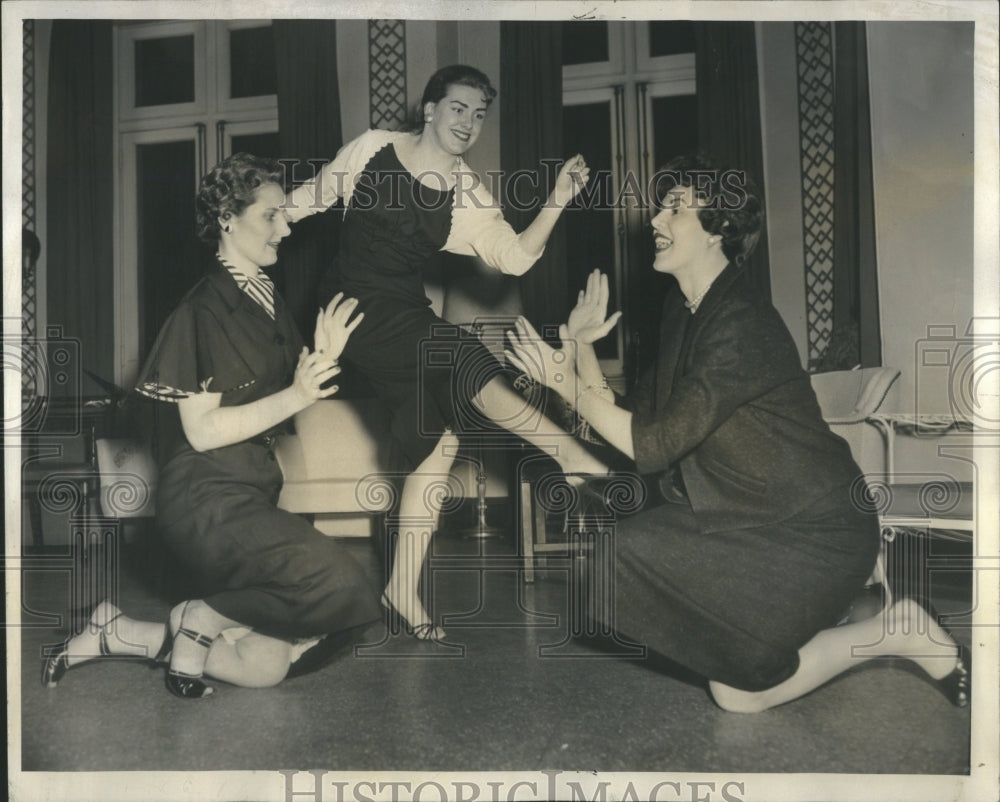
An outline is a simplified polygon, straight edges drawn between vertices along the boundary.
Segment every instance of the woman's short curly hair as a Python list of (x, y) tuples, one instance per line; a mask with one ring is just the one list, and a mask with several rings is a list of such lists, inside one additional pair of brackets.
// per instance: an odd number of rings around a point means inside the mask
[(745, 170), (723, 167), (708, 155), (700, 154), (675, 157), (658, 169), (654, 177), (651, 193), (657, 206), (664, 206), (664, 200), (670, 191), (679, 186), (693, 188), (696, 197), (697, 213), (703, 229), (710, 234), (721, 236), (723, 253), (732, 262), (739, 265), (751, 254), (759, 239), (764, 220), (764, 203), (759, 189)]
[(284, 188), (284, 171), (277, 160), (244, 153), (237, 153), (223, 160), (202, 178), (196, 198), (196, 233), (201, 240), (208, 243), (216, 243), (221, 237), (220, 220), (228, 216), (238, 216), (255, 201), (257, 191), (261, 186), (274, 184)]

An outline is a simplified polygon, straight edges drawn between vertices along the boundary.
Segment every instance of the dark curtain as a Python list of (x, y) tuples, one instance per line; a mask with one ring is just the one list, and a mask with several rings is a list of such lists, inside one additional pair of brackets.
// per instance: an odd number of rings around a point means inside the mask
[[(753, 22), (696, 22), (695, 27), (696, 53), (696, 87), (698, 110), (699, 148), (713, 156), (724, 165), (746, 170), (764, 194), (763, 158), (757, 68), (756, 42)], [(749, 282), (766, 298), (770, 299), (770, 274), (766, 222), (755, 250), (747, 261)]]
[[(501, 170), (506, 178), (518, 170), (541, 170), (541, 159), (563, 158), (562, 107), (562, 46), (560, 22), (540, 22), (503, 21), (500, 25)], [(564, 322), (568, 313), (567, 296), (566, 250), (562, 223), (552, 233), (543, 255), (527, 273), (518, 279), (525, 316), (536, 326)], [(520, 232), (532, 221), (551, 190), (542, 171), (531, 210), (515, 208), (501, 198), (507, 220)], [(518, 185), (520, 206), (528, 201), (527, 182), (522, 180)]]
[[(52, 26), (47, 135), (47, 219), (48, 241), (41, 244), (48, 252), (47, 309), (49, 325), (62, 326), (64, 335), (80, 339), (82, 368), (109, 379), (114, 375), (113, 205), (112, 28), (111, 21), (57, 20)], [(52, 382), (51, 395), (77, 390), (73, 382)], [(83, 393), (104, 392), (84, 378)]]
[(835, 23), (834, 34), (835, 55), (834, 233), (834, 286), (832, 350), (836, 347), (846, 352), (832, 355), (842, 366), (849, 367), (860, 363), (863, 367), (881, 366), (881, 354), (874, 218), (871, 130), (865, 27), (863, 22)]
[[(311, 178), (322, 164), (332, 159), (343, 143), (341, 126), (336, 43), (336, 23), (332, 20), (275, 20), (273, 24), (277, 78), (279, 133), (281, 154), (294, 169), (290, 175), (297, 183)], [(307, 342), (311, 342), (318, 304), (317, 284), (336, 253), (338, 222), (342, 211), (334, 209), (304, 219), (293, 226), (293, 234), (282, 243), (280, 268), (273, 276)]]

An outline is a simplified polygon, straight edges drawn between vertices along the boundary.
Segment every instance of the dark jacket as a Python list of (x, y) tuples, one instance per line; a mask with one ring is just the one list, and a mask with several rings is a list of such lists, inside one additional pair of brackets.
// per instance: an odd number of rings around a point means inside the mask
[(782, 521), (837, 488), (847, 488), (861, 472), (853, 460), (846, 442), (831, 432), (824, 420), (791, 336), (773, 305), (751, 294), (742, 279), (742, 269), (730, 264), (718, 277), (694, 315), (686, 308), (679, 288), (674, 287), (665, 299), (657, 360), (626, 401), (633, 412), (632, 431), (637, 467), (642, 474), (678, 469), (689, 500), (703, 533), (751, 527)]

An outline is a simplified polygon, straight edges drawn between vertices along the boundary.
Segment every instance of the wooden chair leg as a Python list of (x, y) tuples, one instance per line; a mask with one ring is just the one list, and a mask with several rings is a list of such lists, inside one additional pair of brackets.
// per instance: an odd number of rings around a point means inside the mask
[[(534, 516), (533, 537), (538, 544), (546, 544), (546, 510), (544, 504), (536, 503), (534, 507)], [(547, 567), (547, 558), (541, 557), (538, 561), (540, 566)]]
[(535, 578), (534, 563), (534, 541), (532, 503), (532, 484), (528, 481), (520, 481), (520, 495), (521, 509), (520, 520), (523, 562), (524, 566), (524, 582), (533, 583)]

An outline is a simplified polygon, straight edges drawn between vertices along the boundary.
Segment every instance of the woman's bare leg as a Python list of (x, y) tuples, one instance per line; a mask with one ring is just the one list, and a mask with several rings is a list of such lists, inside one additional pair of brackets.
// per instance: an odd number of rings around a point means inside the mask
[(94, 610), (87, 626), (70, 640), (67, 657), (69, 666), (101, 655), (100, 638), (103, 630), (107, 649), (114, 655), (128, 655), (152, 659), (158, 652), (166, 635), (166, 624), (130, 618), (126, 616), (114, 605), (104, 600)]
[(484, 385), (474, 400), (485, 415), (498, 425), (520, 437), (553, 457), (565, 473), (577, 473), (601, 475), (608, 473), (608, 467), (588, 452), (576, 438), (562, 429), (549, 419), (531, 410), (524, 398), (511, 388), (505, 380), (499, 377), (495, 377)]
[[(760, 692), (743, 691), (714, 681), (709, 683), (713, 697), (722, 708), (731, 712), (751, 713), (760, 712), (800, 697), (842, 673), (874, 657), (896, 656), (909, 658), (934, 679), (945, 678), (956, 666), (958, 648), (954, 641), (920, 605), (909, 599), (903, 599), (873, 618), (822, 631), (799, 650), (800, 666), (793, 676), (774, 687)], [(854, 652), (858, 646), (865, 646), (864, 653), (859, 655)]]
[(405, 481), (399, 508), (398, 534), (392, 571), (384, 592), (385, 599), (415, 628), (424, 627), (426, 638), (443, 639), (446, 635), (440, 627), (427, 628), (423, 625), (433, 624), (419, 597), (419, 584), (423, 566), (433, 533), (437, 530), (441, 508), (441, 494), (452, 466), (459, 439), (452, 432), (445, 432), (433, 451)]
[(242, 687), (257, 688), (275, 686), (285, 678), (291, 662), (291, 642), (251, 632), (231, 644), (222, 638), (217, 638), (210, 649), (204, 667), (204, 674)]

